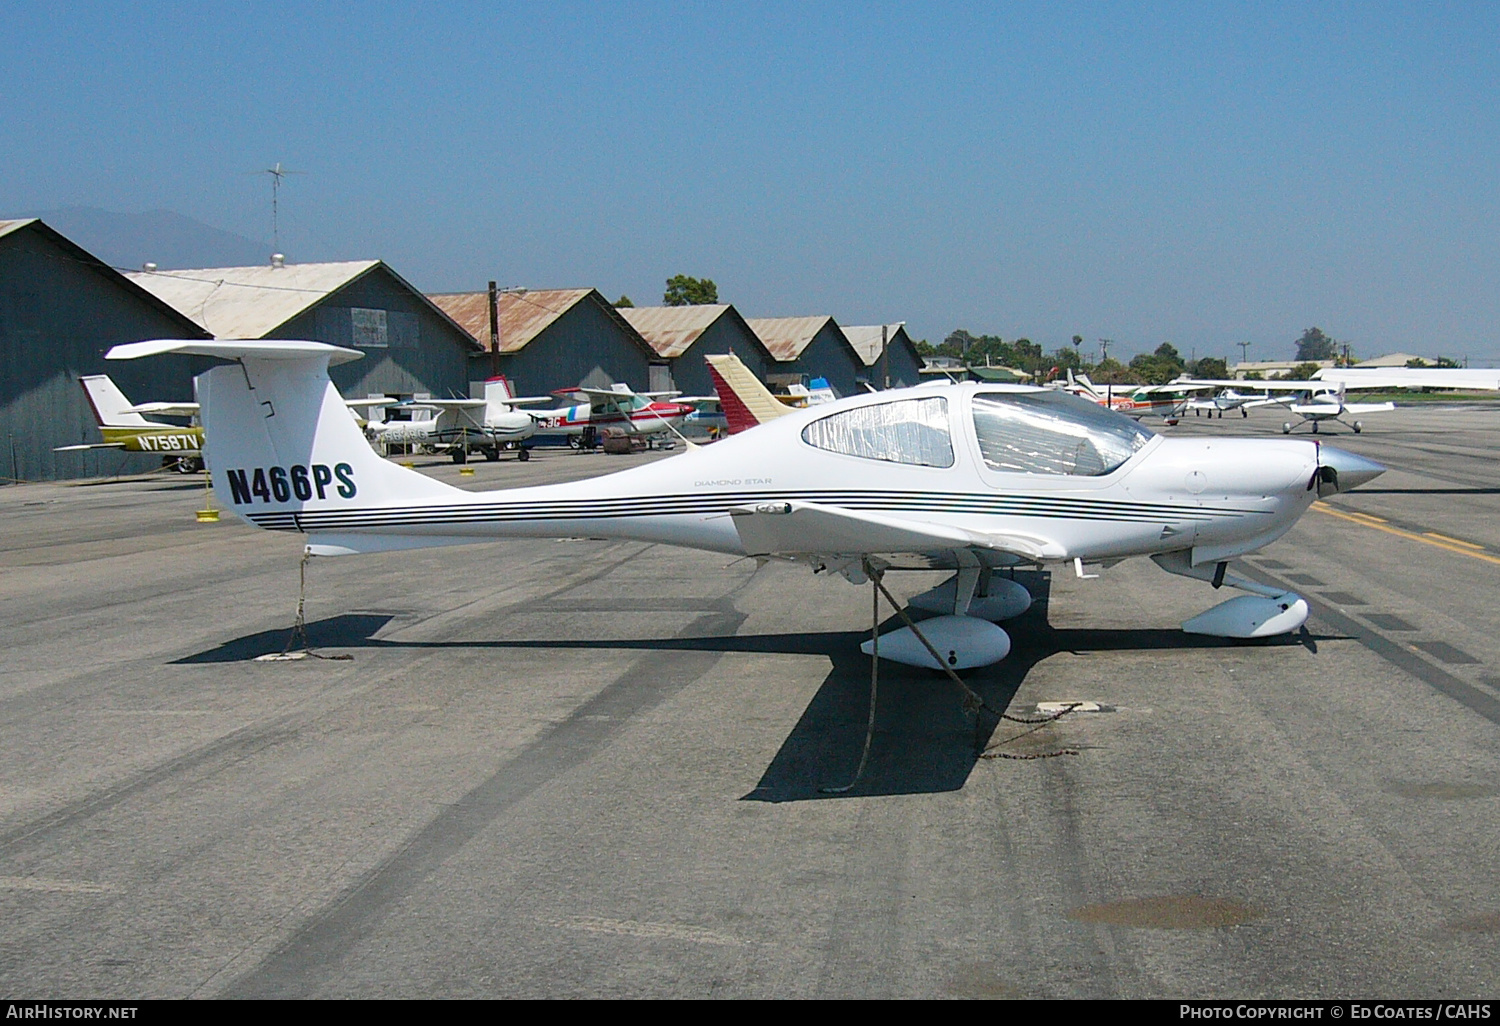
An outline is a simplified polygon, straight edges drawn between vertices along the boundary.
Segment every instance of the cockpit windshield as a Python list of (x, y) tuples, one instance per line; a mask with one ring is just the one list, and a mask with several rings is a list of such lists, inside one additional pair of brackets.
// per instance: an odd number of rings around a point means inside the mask
[(1100, 476), (1114, 471), (1152, 438), (1153, 433), (1124, 416), (1066, 392), (1049, 390), (1032, 392), (978, 392), (972, 400), (972, 414), (980, 451), (988, 468), (1004, 472), (1083, 476)]

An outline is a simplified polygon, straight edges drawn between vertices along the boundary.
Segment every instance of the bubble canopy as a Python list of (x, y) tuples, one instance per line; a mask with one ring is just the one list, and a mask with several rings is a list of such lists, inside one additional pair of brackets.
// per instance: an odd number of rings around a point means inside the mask
[[(990, 471), (1067, 476), (1102, 476), (1119, 467), (1154, 436), (1126, 417), (1068, 393), (1050, 390), (977, 391), (969, 401), (978, 450)], [(921, 397), (867, 405), (821, 417), (803, 428), (802, 440), (817, 448), (863, 459), (947, 469), (955, 464), (947, 397)]]
[(1001, 472), (1077, 476), (1104, 476), (1123, 464), (1155, 435), (1132, 420), (1085, 399), (1061, 391), (1047, 390), (1022, 392), (977, 392), (970, 401), (978, 447), (988, 469)]

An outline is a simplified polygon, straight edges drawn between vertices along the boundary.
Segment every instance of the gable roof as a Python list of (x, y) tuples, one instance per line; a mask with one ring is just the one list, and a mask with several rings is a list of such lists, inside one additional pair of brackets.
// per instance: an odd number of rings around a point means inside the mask
[(903, 322), (886, 325), (844, 326), (842, 330), (849, 343), (866, 367), (872, 367), (880, 360), (882, 344), (882, 328), (886, 331), (887, 345), (903, 345), (920, 361), (913, 342), (905, 331)]
[(758, 335), (732, 305), (722, 304), (622, 308), (619, 313), (636, 328), (659, 356), (670, 360), (680, 357), (722, 318), (728, 317), (739, 324), (744, 333), (766, 357), (770, 357)]
[(480, 342), (380, 260), (253, 266), (131, 272), (125, 276), (192, 319), (216, 338), (261, 339), (343, 288), (381, 268), (449, 324), (475, 348)]
[(210, 336), (181, 312), (135, 282), (131, 278), (87, 251), (37, 218), (0, 220), (0, 239), (28, 228), (65, 252), (72, 260), (89, 267), (115, 286), (181, 324), (183, 338)]
[[(522, 292), (500, 292), (497, 298), (500, 352), (508, 354), (517, 352), (536, 339), (552, 324), (580, 303), (592, 303), (606, 314), (628, 338), (649, 356), (656, 354), (643, 337), (596, 289), (590, 288), (529, 290)], [(487, 351), (489, 335), (489, 296), (487, 291), (433, 294), (426, 297), (480, 342), (481, 349)]]
[(22, 228), (35, 222), (39, 219), (31, 218), (17, 219), (0, 220), (0, 237), (2, 237), (10, 232)]
[(777, 318), (750, 318), (747, 323), (778, 362), (789, 362), (798, 359), (816, 336), (825, 326), (832, 325), (837, 335), (844, 343), (845, 347), (855, 359), (860, 359), (832, 317), (827, 315), (803, 317)]

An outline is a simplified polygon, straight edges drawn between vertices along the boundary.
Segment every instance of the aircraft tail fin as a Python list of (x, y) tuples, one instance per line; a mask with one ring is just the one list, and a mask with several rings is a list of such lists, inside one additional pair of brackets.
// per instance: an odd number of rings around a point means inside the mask
[(205, 439), (205, 455), (217, 493), (238, 514), (255, 525), (273, 529), (310, 530), (298, 520), (299, 514), (329, 512), (460, 494), (458, 490), (383, 459), (372, 450), (328, 375), (329, 362), (360, 358), (364, 354), (320, 343), (297, 341), (164, 341), (118, 345), (107, 354), (107, 359), (126, 359), (171, 352), (215, 356), (235, 362), (214, 367), (195, 378)]
[(79, 379), (100, 427), (149, 427), (153, 423), (138, 412), (128, 412), (133, 405), (108, 375), (86, 375)]
[(500, 416), (511, 412), (510, 400), (515, 397), (510, 381), (503, 376), (486, 380), (484, 390), (486, 422), (497, 420)]
[(754, 375), (736, 355), (707, 355), (711, 378), (725, 416), (729, 433), (735, 434), (791, 412), (791, 408), (779, 401)]

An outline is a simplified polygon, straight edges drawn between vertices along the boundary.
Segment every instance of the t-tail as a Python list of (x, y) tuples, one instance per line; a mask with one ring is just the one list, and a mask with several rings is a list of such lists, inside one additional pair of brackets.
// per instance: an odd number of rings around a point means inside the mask
[[(362, 503), (440, 499), (464, 495), (461, 491), (383, 459), (370, 447), (327, 373), (329, 364), (362, 358), (358, 351), (307, 341), (156, 340), (115, 346), (106, 358), (127, 359), (170, 353), (211, 356), (235, 362), (214, 367), (195, 378), (206, 438), (211, 439), (205, 457), (217, 494), (240, 517), (263, 528), (300, 530), (299, 514), (335, 508), (358, 495)], [(342, 546), (337, 538), (322, 539), (328, 552), (408, 547), (397, 536), (350, 548)]]
[(729, 433), (736, 434), (791, 412), (791, 408), (776, 398), (734, 354), (707, 356), (711, 378), (725, 416)]

